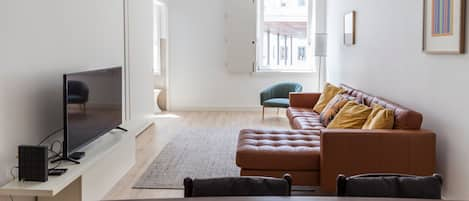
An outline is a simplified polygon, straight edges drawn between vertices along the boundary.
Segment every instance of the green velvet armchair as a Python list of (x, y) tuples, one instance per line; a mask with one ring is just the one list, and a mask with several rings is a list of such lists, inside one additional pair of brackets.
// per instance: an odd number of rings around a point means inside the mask
[(260, 104), (263, 106), (262, 117), (264, 120), (265, 113), (265, 109), (266, 107), (273, 108), (277, 108), (277, 113), (279, 110), (279, 108), (288, 108), (289, 106), (289, 94), (293, 92), (302, 92), (303, 88), (301, 84), (295, 83), (281, 83), (270, 87), (262, 91), (260, 95)]

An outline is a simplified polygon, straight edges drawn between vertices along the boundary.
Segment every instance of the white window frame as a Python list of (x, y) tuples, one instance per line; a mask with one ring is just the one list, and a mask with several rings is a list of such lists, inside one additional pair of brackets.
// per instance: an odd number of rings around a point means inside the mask
[[(284, 68), (279, 68), (278, 66), (274, 67), (268, 66), (262, 66), (263, 57), (264, 29), (264, 0), (257, 0), (257, 11), (256, 42), (256, 65), (255, 72), (301, 72), (310, 73), (315, 72), (315, 66), (314, 68), (315, 58), (311, 52), (311, 57), (313, 58), (313, 62), (309, 68), (299, 67), (295, 68), (294, 66), (284, 66)], [(305, 0), (308, 4), (308, 11), (309, 9), (308, 15), (307, 32), (308, 46), (312, 48), (314, 44), (313, 43), (312, 33), (315, 33), (316, 23), (314, 12), (315, 2), (317, 0)]]

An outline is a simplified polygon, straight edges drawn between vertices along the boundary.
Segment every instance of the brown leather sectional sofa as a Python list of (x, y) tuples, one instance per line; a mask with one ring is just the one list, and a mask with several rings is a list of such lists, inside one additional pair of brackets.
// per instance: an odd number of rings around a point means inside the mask
[(423, 119), (421, 114), (379, 97), (374, 96), (341, 84), (348, 94), (362, 99), (366, 105), (379, 104), (386, 108), (394, 110), (395, 114), (395, 124), (393, 130), (329, 129), (325, 128), (319, 120), (319, 114), (315, 113), (312, 109), (320, 97), (320, 93), (296, 93), (290, 94), (290, 107), (287, 112), (288, 119), (293, 130), (268, 130), (250, 129), (242, 130), (240, 134), (236, 159), (237, 164), (241, 169), (241, 176), (269, 176), (280, 177), (285, 173), (291, 173), (294, 185), (320, 186), (320, 190), (325, 193), (332, 193), (336, 191), (335, 185), (337, 174), (352, 175), (370, 173), (397, 173), (417, 175), (431, 175), (435, 172), (436, 154), (436, 137), (433, 132), (420, 129)]

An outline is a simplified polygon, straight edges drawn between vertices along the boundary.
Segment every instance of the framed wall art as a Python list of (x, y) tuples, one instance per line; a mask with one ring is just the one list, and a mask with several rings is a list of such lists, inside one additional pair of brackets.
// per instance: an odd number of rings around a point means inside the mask
[(423, 35), (423, 51), (427, 53), (438, 54), (463, 54), (465, 51), (465, 36), (466, 0), (424, 0)]
[(347, 13), (344, 16), (344, 43), (346, 46), (350, 46), (355, 45), (356, 41), (356, 27), (355, 23), (356, 19), (356, 12), (354, 11)]

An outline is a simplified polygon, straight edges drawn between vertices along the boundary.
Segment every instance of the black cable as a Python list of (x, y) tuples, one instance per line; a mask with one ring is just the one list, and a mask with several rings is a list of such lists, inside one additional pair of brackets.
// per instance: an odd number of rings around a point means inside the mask
[(61, 153), (49, 150), (48, 149), (49, 152), (55, 154), (52, 156), (48, 157), (48, 161), (53, 160), (61, 156)]
[[(48, 151), (51, 153), (54, 153), (55, 155), (48, 157), (48, 160), (50, 160), (54, 159), (58, 157), (62, 154), (62, 141), (58, 140), (56, 140), (51, 143)], [(59, 151), (55, 151), (54, 149), (56, 144), (59, 144)]]
[(58, 168), (59, 168), (59, 167), (62, 163), (62, 161), (58, 161), (57, 165), (52, 168), (51, 168), (47, 170), (54, 170)]
[(61, 129), (58, 129), (52, 132), (47, 136), (43, 139), (41, 141), (38, 145), (42, 145), (46, 140), (55, 135), (58, 133), (63, 130), (63, 128), (59, 128)]
[(14, 169), (18, 169), (18, 168), (16, 165), (14, 168), (13, 166), (10, 170), (10, 175), (14, 178), (12, 179), (16, 179), (16, 177), (14, 173), (13, 172)]
[[(57, 165), (52, 168), (49, 168), (49, 170), (54, 170), (58, 168), (62, 163), (62, 160), (58, 161)], [(56, 154), (56, 156), (60, 156), (60, 153), (50, 150), (52, 152)]]
[(59, 146), (59, 151), (55, 151), (55, 152), (60, 153), (62, 152), (62, 147), (63, 149), (62, 145), (62, 141), (58, 140), (54, 140), (56, 141), (53, 141), (50, 145), (49, 149), (52, 151), (54, 151), (55, 145), (58, 144)]
[[(48, 158), (49, 160), (54, 159), (58, 157), (60, 157), (60, 156), (62, 152), (62, 146), (59, 146), (59, 150), (60, 149), (58, 152), (54, 150), (54, 145), (57, 144), (62, 145), (62, 141), (58, 140), (56, 140), (52, 142), (49, 148), (49, 152), (56, 154), (53, 156)], [(59, 161), (56, 166), (53, 166), (55, 167), (48, 169), (50, 170), (54, 170), (56, 169), (61, 165), (62, 161)]]
[[(56, 140), (52, 142), (48, 149), (50, 149), (47, 151), (54, 153), (55, 155), (51, 157), (48, 158), (48, 160), (52, 160), (50, 159), (58, 157), (60, 156), (60, 152), (62, 152), (62, 150), (59, 151), (59, 152), (54, 151), (54, 145), (57, 144), (61, 145), (62, 143), (60, 140)], [(38, 146), (41, 145), (47, 140), (58, 133), (63, 130), (63, 127), (52, 132), (47, 136), (43, 139), (41, 141), (38, 145)], [(18, 169), (19, 167), (16, 166), (10, 169), (10, 173), (14, 180), (16, 177), (14, 173), (13, 172), (14, 169)], [(62, 161), (58, 161), (60, 162), (54, 167), (51, 169), (53, 170), (57, 168), (61, 165)], [(10, 201), (14, 201), (13, 197), (14, 196), (10, 195), (9, 196)], [(62, 148), (61, 146), (60, 146), (59, 146), (61, 150)], [(50, 168), (49, 170), (51, 170)]]
[[(54, 150), (49, 150), (49, 152), (56, 154), (52, 157), (49, 158), (52, 158), (62, 155), (61, 154), (61, 153), (53, 151)], [(49, 159), (49, 160), (50, 160), (51, 159)]]

